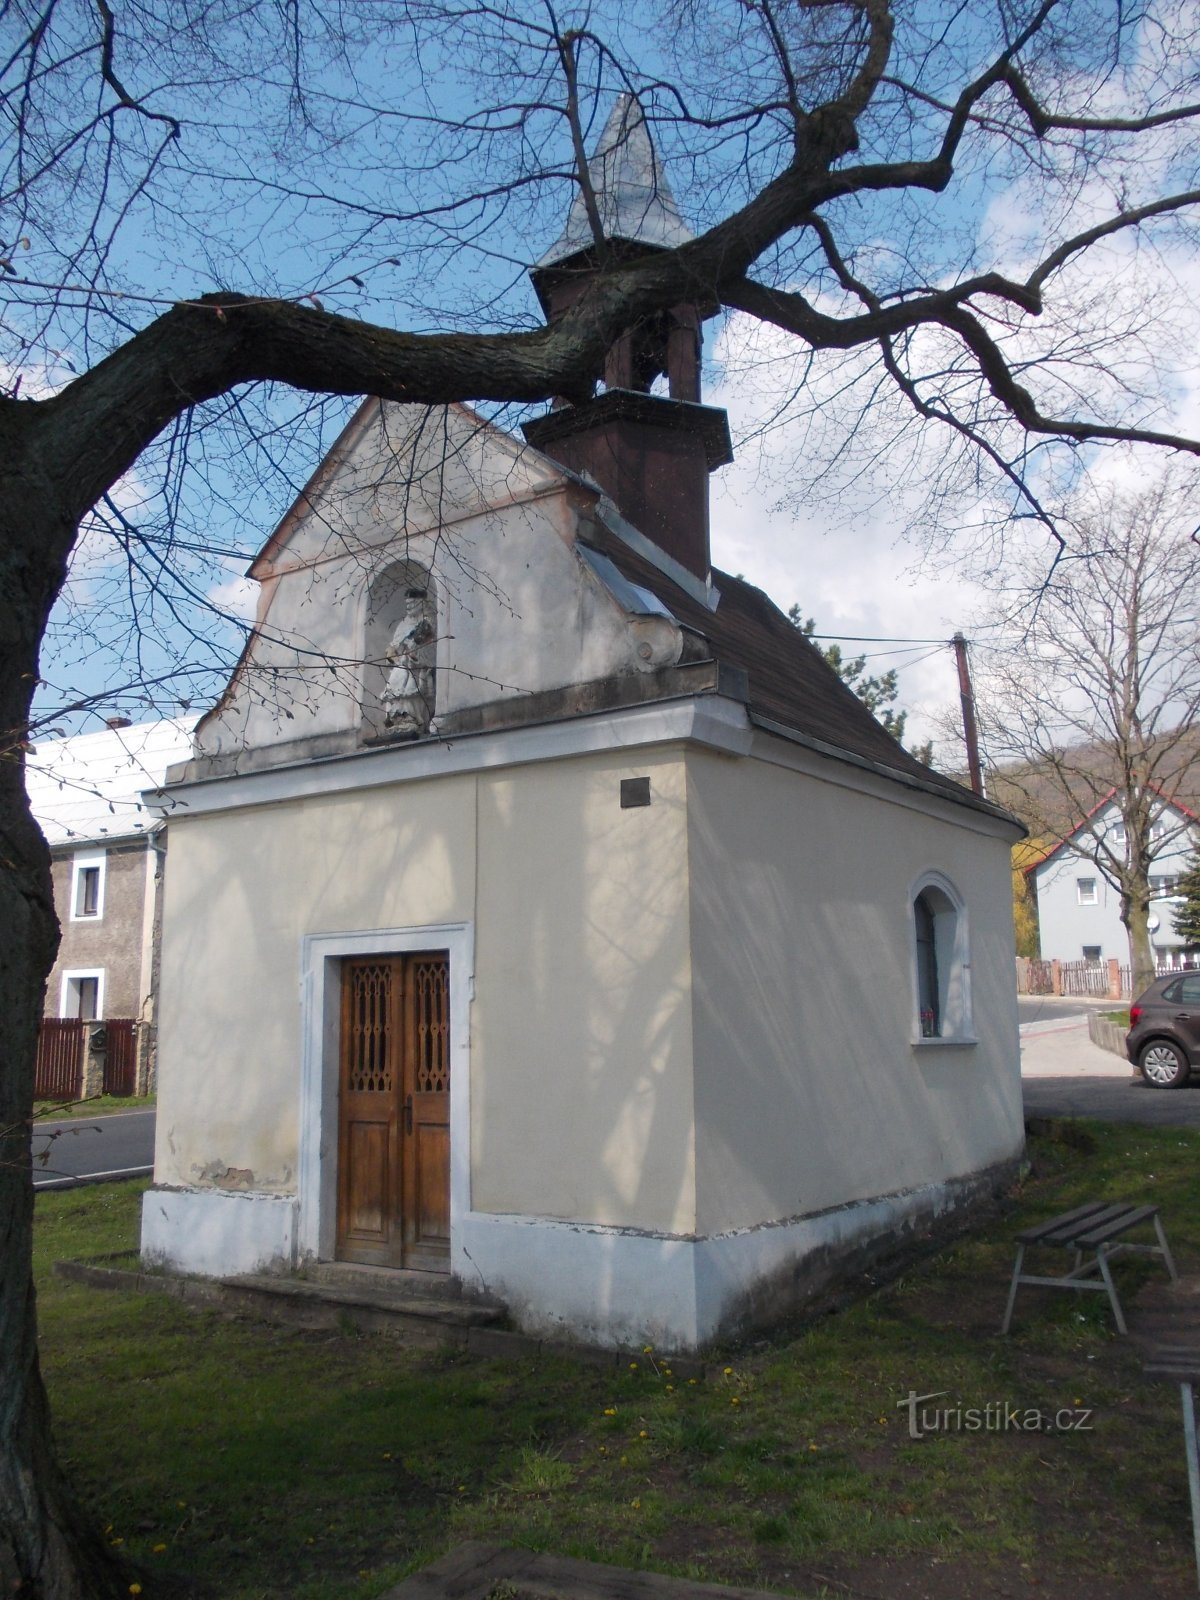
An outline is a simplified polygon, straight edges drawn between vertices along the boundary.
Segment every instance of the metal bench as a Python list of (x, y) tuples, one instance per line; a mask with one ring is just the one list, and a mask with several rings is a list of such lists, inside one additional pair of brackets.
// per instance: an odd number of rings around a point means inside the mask
[[(1121, 1203), (1091, 1202), (1017, 1235), (1017, 1255), (1001, 1332), (1008, 1333), (1018, 1290), (1024, 1284), (1071, 1290), (1100, 1292), (1108, 1295), (1118, 1329), (1123, 1335), (1128, 1331), (1108, 1262), (1120, 1252), (1148, 1253), (1162, 1256), (1172, 1281), (1178, 1276), (1156, 1206)], [(1074, 1252), (1074, 1264), (1068, 1272), (1055, 1276), (1034, 1275), (1022, 1272), (1026, 1248), (1058, 1247)], [(1159, 1242), (1155, 1245), (1116, 1241), (1129, 1231), (1152, 1222)]]
[(1183, 1424), (1192, 1519), (1193, 1541), (1198, 1579), (1200, 1583), (1200, 1456), (1198, 1452), (1194, 1392), (1195, 1385), (1200, 1381), (1200, 1350), (1193, 1348), (1188, 1349), (1164, 1348), (1155, 1352), (1143, 1369), (1148, 1376), (1180, 1384)]

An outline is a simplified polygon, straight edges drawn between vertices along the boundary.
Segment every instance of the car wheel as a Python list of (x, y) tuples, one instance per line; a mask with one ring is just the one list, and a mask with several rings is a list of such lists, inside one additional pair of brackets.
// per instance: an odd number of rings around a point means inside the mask
[(1188, 1064), (1182, 1051), (1176, 1045), (1164, 1040), (1155, 1040), (1145, 1045), (1140, 1055), (1140, 1066), (1146, 1082), (1153, 1087), (1166, 1089), (1179, 1087), (1186, 1081), (1189, 1071)]

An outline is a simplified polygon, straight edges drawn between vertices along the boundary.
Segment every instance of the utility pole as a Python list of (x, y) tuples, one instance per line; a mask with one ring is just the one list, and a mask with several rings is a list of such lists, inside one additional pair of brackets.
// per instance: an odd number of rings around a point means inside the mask
[(967, 653), (967, 642), (960, 630), (953, 637), (952, 644), (956, 654), (964, 734), (972, 792), (982, 795), (984, 791), (979, 751), (975, 705)]

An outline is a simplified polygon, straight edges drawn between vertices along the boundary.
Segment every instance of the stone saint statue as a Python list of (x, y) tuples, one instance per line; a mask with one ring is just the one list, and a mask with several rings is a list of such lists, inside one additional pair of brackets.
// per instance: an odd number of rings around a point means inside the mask
[(397, 624), (385, 653), (390, 669), (381, 697), (385, 727), (391, 731), (419, 737), (427, 732), (433, 713), (433, 670), (428, 658), (427, 648), (435, 638), (435, 629), (427, 613), (427, 597), (425, 591), (411, 590), (406, 593), (406, 613)]

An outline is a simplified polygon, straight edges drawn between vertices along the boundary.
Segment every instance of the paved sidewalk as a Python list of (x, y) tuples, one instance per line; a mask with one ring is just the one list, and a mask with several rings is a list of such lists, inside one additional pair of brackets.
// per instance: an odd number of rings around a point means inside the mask
[(1088, 1036), (1086, 1015), (1064, 1017), (1021, 1027), (1021, 1068), (1026, 1116), (1085, 1117), (1158, 1126), (1200, 1127), (1200, 1074), (1179, 1090), (1152, 1090), (1134, 1076), (1131, 1064), (1093, 1044)]

